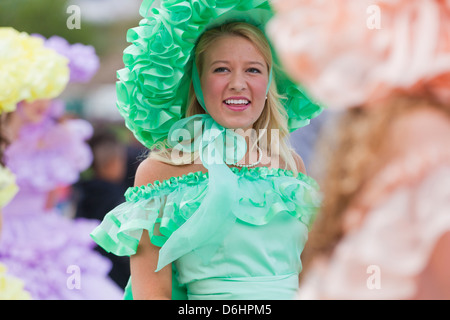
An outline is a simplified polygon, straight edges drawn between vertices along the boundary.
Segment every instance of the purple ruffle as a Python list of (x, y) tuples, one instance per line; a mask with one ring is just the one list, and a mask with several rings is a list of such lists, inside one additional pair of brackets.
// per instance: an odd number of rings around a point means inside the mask
[(44, 210), (42, 206), (45, 202), (46, 193), (28, 190), (21, 190), (16, 198), (3, 209), (3, 225), (0, 244), (0, 261), (7, 267), (10, 274), (23, 280), (26, 289), (31, 295), (34, 300), (61, 300), (122, 299), (123, 291), (107, 276), (111, 266), (111, 262), (92, 249), (96, 246), (89, 236), (90, 231), (100, 223), (94, 220), (80, 219), (74, 220), (64, 217), (54, 210)]
[(21, 131), (18, 139), (9, 145), (5, 152), (5, 160), (7, 165), (16, 176), (17, 183), (20, 187), (33, 188), (44, 191), (48, 191), (60, 186), (70, 185), (76, 182), (79, 178), (80, 173), (88, 168), (92, 162), (93, 158), (92, 152), (86, 140), (90, 138), (93, 133), (92, 125), (87, 121), (80, 119), (72, 119), (61, 122), (56, 122), (52, 118), (47, 118), (41, 123), (34, 125), (33, 124), (25, 126)]
[(62, 112), (60, 104), (52, 110), (40, 124), (29, 124), (22, 128), (17, 139), (10, 144), (4, 153), (7, 165), (16, 176), (19, 192), (2, 210), (3, 216), (3, 225), (0, 241), (0, 261), (7, 267), (10, 274), (23, 280), (33, 299), (81, 299), (85, 300), (96, 299), (121, 299), (124, 291), (114, 283), (108, 276), (112, 263), (93, 249), (95, 244), (88, 234), (100, 223), (94, 220), (80, 219), (72, 219), (65, 217), (56, 209), (46, 209), (48, 192), (62, 185), (71, 185), (79, 179), (79, 174), (90, 166), (93, 158), (91, 150), (86, 141), (93, 133), (92, 124), (82, 119), (58, 121), (51, 116), (57, 117)]
[(38, 34), (33, 34), (33, 36), (39, 37), (45, 40), (45, 46), (54, 50), (69, 59), (70, 77), (70, 82), (79, 82), (84, 83), (89, 82), (99, 68), (100, 64), (99, 58), (96, 54), (94, 46), (86, 45), (79, 43), (71, 44), (64, 38), (57, 36), (53, 36), (48, 39)]

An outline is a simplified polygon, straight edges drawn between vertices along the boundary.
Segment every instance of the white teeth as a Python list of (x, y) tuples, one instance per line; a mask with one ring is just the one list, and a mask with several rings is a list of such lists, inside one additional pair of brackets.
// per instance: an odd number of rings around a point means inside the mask
[(225, 100), (225, 103), (231, 105), (245, 105), (249, 103), (250, 103), (250, 101), (245, 99), (246, 100), (242, 99), (237, 100), (231, 99), (227, 99), (229, 100)]

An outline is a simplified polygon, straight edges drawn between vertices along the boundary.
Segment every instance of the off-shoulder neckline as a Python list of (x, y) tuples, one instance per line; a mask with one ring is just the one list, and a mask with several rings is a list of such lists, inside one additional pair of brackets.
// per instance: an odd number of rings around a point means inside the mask
[[(208, 179), (209, 175), (208, 172), (196, 171), (162, 180), (157, 180), (152, 183), (145, 185), (128, 188), (125, 194), (125, 198), (129, 199), (139, 194), (146, 193), (151, 193), (160, 190), (167, 189), (172, 190), (181, 185), (196, 185)], [(317, 182), (312, 178), (299, 171), (297, 177), (292, 170), (277, 168), (271, 168), (262, 166), (260, 167), (249, 168), (243, 167), (245, 168), (230, 167), (231, 171), (238, 175), (240, 177), (246, 177), (253, 180), (257, 180), (264, 179), (268, 177), (291, 177), (305, 182), (312, 185), (314, 187), (318, 187)]]

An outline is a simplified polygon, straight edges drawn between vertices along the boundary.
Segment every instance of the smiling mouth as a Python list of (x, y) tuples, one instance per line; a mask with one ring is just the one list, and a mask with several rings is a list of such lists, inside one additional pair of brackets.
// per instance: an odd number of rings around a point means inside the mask
[(224, 100), (224, 103), (229, 106), (246, 106), (250, 104), (250, 101), (246, 99), (226, 99), (228, 100)]
[(250, 105), (251, 104), (250, 100), (246, 99), (228, 99), (223, 101), (224, 105), (230, 110), (233, 111), (238, 112), (246, 110)]

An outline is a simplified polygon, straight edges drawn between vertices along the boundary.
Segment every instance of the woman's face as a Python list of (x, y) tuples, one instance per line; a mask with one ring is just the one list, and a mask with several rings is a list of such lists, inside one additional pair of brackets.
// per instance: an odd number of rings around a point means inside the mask
[(240, 36), (227, 35), (219, 38), (204, 52), (203, 68), (201, 74), (201, 83), (205, 104), (208, 112), (215, 121), (226, 128), (235, 129), (250, 129), (259, 118), (264, 108), (266, 99), (266, 91), (268, 83), (268, 67), (262, 55), (250, 41)]
[(50, 100), (35, 100), (37, 101), (29, 102), (23, 102), (21, 103), (22, 113), (27, 122), (38, 123), (42, 121), (47, 114), (49, 110), (50, 104)]

